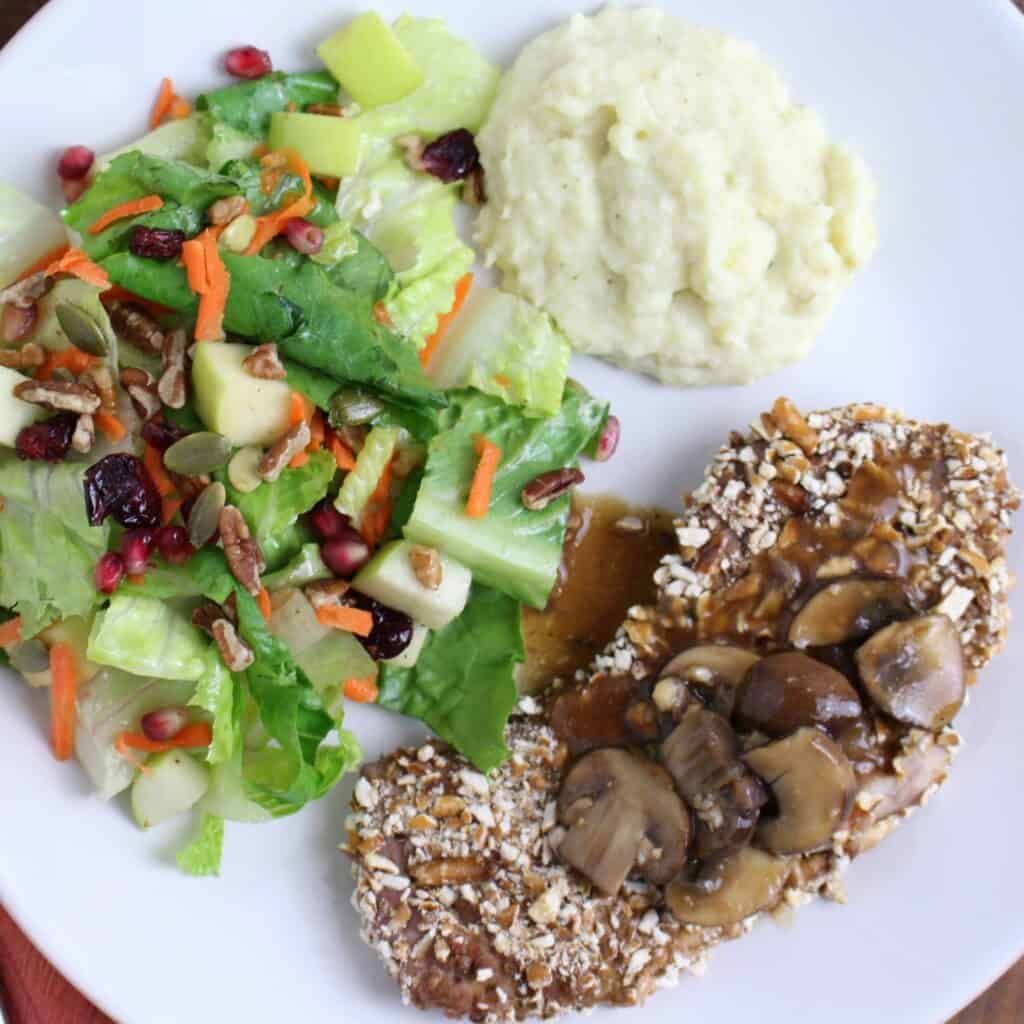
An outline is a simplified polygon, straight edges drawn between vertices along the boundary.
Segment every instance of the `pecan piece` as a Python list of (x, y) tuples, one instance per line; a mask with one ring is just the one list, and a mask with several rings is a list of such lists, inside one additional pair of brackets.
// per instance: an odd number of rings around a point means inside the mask
[(541, 474), (524, 487), (521, 494), (522, 504), (528, 509), (534, 511), (544, 509), (552, 502), (584, 481), (584, 474), (577, 468), (567, 467)]
[(153, 354), (159, 354), (164, 347), (165, 335), (157, 321), (144, 310), (135, 304), (119, 300), (113, 300), (105, 304), (112, 326), (120, 338), (143, 351)]
[(294, 457), (305, 449), (310, 444), (311, 434), (309, 426), (305, 421), (301, 421), (291, 428), (267, 453), (260, 461), (257, 472), (264, 481), (275, 482)]
[(84, 413), (78, 417), (72, 437), (72, 449), (82, 454), (88, 454), (92, 449), (95, 439), (95, 426), (92, 414)]
[(304, 589), (304, 594), (316, 610), (329, 605), (337, 605), (340, 599), (349, 589), (350, 584), (344, 580), (324, 580), (308, 584)]
[(186, 399), (186, 371), (185, 362), (188, 340), (184, 329), (178, 329), (167, 336), (162, 353), (162, 364), (163, 372), (158, 385), (158, 394), (163, 403), (170, 408), (179, 409), (184, 406)]
[(23, 345), (20, 349), (0, 350), (0, 366), (21, 369), (34, 370), (41, 366), (45, 360), (45, 354), (42, 348), (33, 342)]
[(485, 174), (483, 166), (478, 164), (469, 174), (464, 181), (462, 192), (462, 199), (468, 206), (480, 206), (486, 203), (487, 199), (486, 193)]
[(797, 444), (808, 455), (812, 454), (817, 447), (819, 440), (819, 434), (811, 428), (807, 421), (794, 404), (788, 398), (780, 397), (774, 404), (771, 411), (771, 416), (784, 436)]
[(12, 285), (0, 292), (0, 305), (12, 305), (21, 309), (31, 308), (37, 301), (48, 293), (52, 287), (54, 282), (43, 270)]
[(248, 668), (254, 661), (254, 652), (239, 636), (234, 626), (227, 619), (219, 618), (212, 623), (211, 631), (225, 665), (233, 673), (241, 672)]
[(79, 383), (88, 388), (100, 398), (102, 407), (107, 411), (115, 412), (117, 403), (117, 396), (112, 372), (106, 364), (99, 364), (85, 370), (79, 377)]
[(306, 105), (304, 112), (323, 116), (344, 117), (344, 109), (339, 105), (335, 104), (315, 103)]
[(243, 360), (243, 367), (250, 375), (259, 379), (274, 380), (283, 380), (286, 376), (286, 370), (279, 357), (277, 347), (272, 341), (255, 347), (251, 353)]
[(47, 407), (56, 411), (68, 411), (80, 414), (84, 413), (93, 414), (100, 408), (100, 398), (87, 388), (77, 383), (54, 380), (42, 381), (29, 380), (18, 384), (14, 389), (15, 396), (27, 402)]
[(418, 884), (431, 887), (449, 884), (459, 884), (483, 881), (491, 877), (492, 869), (488, 863), (475, 857), (458, 857), (454, 858), (443, 858), (412, 866), (409, 873)]
[(395, 143), (402, 150), (406, 164), (414, 171), (423, 172), (425, 168), (423, 162), (424, 141), (421, 136), (413, 134), (407, 134), (396, 138)]
[(236, 507), (228, 505), (221, 512), (219, 523), (222, 544), (229, 567), (236, 581), (255, 597), (261, 590), (260, 575), (266, 566), (258, 544), (252, 537), (248, 526), (240, 510)]
[(227, 601), (223, 607), (212, 601), (206, 601), (195, 610), (191, 617), (192, 624), (211, 637), (213, 637), (213, 624), (219, 620), (226, 620), (233, 625), (237, 626), (237, 610), (234, 601)]
[(411, 545), (408, 555), (410, 564), (420, 584), (426, 589), (433, 591), (438, 590), (441, 585), (443, 577), (443, 568), (439, 552), (433, 548), (421, 545)]
[(120, 383), (127, 393), (138, 416), (144, 421), (148, 421), (160, 411), (162, 406), (157, 390), (155, 382), (150, 374), (143, 370), (135, 368), (123, 368), (120, 373)]
[(210, 224), (217, 226), (226, 226), (249, 211), (249, 204), (245, 196), (237, 195), (221, 199), (213, 203), (207, 211), (207, 218)]
[(18, 344), (24, 341), (35, 330), (38, 323), (39, 313), (38, 307), (34, 305), (23, 307), (9, 304), (0, 307), (0, 340), (5, 344)]

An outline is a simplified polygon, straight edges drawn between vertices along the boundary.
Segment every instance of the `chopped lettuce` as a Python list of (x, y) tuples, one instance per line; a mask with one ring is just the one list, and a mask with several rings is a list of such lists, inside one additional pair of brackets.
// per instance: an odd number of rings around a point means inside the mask
[[(304, 186), (299, 176), (289, 171), (280, 175), (275, 186), (268, 190), (264, 189), (265, 180), (258, 159), (253, 158), (235, 160), (222, 167), (219, 173), (236, 183), (236, 190), (244, 194), (249, 204), (250, 212), (257, 217), (280, 209), (291, 199), (302, 193)], [(334, 207), (334, 197), (319, 182), (314, 182), (313, 194), (316, 206), (303, 218), (321, 227), (326, 227), (338, 221), (338, 215)], [(282, 253), (297, 255), (293, 249), (286, 247)]]
[(119, 595), (164, 600), (205, 597), (218, 603), (223, 603), (233, 591), (232, 579), (222, 551), (212, 547), (205, 547), (197, 552), (188, 562), (181, 566), (159, 564), (148, 567), (142, 580), (138, 582), (124, 581), (118, 591)]
[(384, 299), (389, 292), (395, 276), (383, 254), (362, 235), (345, 222), (339, 221), (326, 227), (324, 248), (311, 259), (322, 266), (333, 283), (342, 288), (367, 296), (374, 302)]
[(346, 475), (335, 501), (335, 507), (355, 525), (361, 523), (364, 512), (396, 450), (399, 434), (396, 428), (375, 427), (368, 434), (363, 448), (357, 458), (355, 468)]
[(225, 827), (223, 819), (209, 814), (202, 814), (200, 822), (199, 834), (177, 854), (176, 861), (180, 870), (186, 874), (197, 877), (219, 876), (222, 859)]
[(327, 568), (322, 559), (319, 545), (315, 543), (303, 544), (299, 552), (284, 566), (276, 572), (263, 576), (262, 583), (271, 592), (289, 587), (300, 587), (315, 581), (333, 578), (333, 574)]
[(210, 645), (185, 614), (164, 601), (148, 597), (126, 596), (118, 592), (112, 597), (108, 608), (97, 614), (90, 634), (87, 655), (95, 663), (121, 669), (134, 675), (164, 679), (197, 681), (203, 678), (209, 667), (208, 652)]
[(262, 137), (267, 133), (272, 113), (288, 110), (291, 104), (301, 110), (311, 103), (333, 103), (337, 100), (339, 88), (332, 76), (325, 72), (291, 73), (274, 72), (255, 80), (241, 82), (202, 94), (197, 98), (196, 107), (198, 111), (208, 111), (217, 122), (221, 122), (241, 133), (254, 137)]
[[(568, 493), (537, 512), (524, 507), (521, 496), (523, 487), (541, 473), (573, 465), (580, 453), (588, 449), (603, 428), (609, 406), (570, 383), (557, 416), (534, 420), (496, 398), (473, 391), (454, 393), (450, 407), (442, 415), (442, 429), (430, 444), (424, 476), (405, 534), (412, 541), (435, 547), (471, 568), (474, 578), (538, 608), (544, 608), (558, 572), (570, 508)], [(466, 500), (478, 460), (474, 439), (482, 433), (498, 446), (503, 454), (494, 481), (488, 516), (473, 520), (465, 515)]]
[(570, 342), (548, 315), (525, 300), (497, 289), (478, 286), (471, 291), (461, 312), (432, 356), (428, 373), (437, 385), (445, 389), (471, 387), (525, 408), (528, 414), (551, 416), (559, 411), (571, 354)]
[(53, 465), (40, 462), (21, 462), (10, 453), (0, 456), (0, 493), (6, 506), (0, 518), (0, 550), (3, 562), (0, 577), (0, 605), (14, 610), (22, 617), (24, 637), (31, 637), (56, 620), (72, 616), (90, 617), (99, 597), (95, 586), (94, 571), (96, 562), (107, 549), (110, 525), (90, 526), (86, 516), (83, 485), (84, 466), (68, 463)]
[(4, 289), (15, 281), (26, 270), (67, 241), (67, 236), (60, 218), (51, 210), (10, 186), (0, 182), (0, 289)]
[(250, 157), (259, 144), (259, 140), (225, 123), (214, 121), (203, 156), (205, 164), (214, 172), (220, 172), (229, 162)]
[(223, 763), (232, 757), (235, 748), (237, 708), (241, 701), (241, 694), (236, 692), (235, 682), (230, 671), (225, 666), (216, 648), (210, 646), (207, 651), (205, 670), (199, 678), (195, 692), (189, 704), (210, 713), (212, 721), (212, 740), (207, 752), (207, 761), (212, 764)]
[(96, 159), (96, 171), (104, 171), (116, 159), (126, 153), (137, 151), (166, 160), (180, 160), (199, 166), (205, 165), (207, 151), (214, 133), (209, 116), (199, 113), (194, 113), (185, 118), (169, 121), (129, 144)]
[(504, 740), (505, 724), (515, 705), (517, 694), (515, 679), (516, 665), (526, 659), (521, 626), (521, 608), (517, 601), (493, 589), (475, 583), (464, 613), (444, 628), (431, 634), (413, 669), (396, 668), (385, 663), (381, 665), (379, 705), (424, 721), (443, 739), (451, 743), (485, 773), (499, 766), (508, 755)]

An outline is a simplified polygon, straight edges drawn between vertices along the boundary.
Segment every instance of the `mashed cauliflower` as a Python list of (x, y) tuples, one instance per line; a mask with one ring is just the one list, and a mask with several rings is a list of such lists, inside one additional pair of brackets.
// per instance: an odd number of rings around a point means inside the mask
[(871, 210), (875, 189), (861, 158), (827, 141), (822, 120), (814, 111), (794, 103), (780, 75), (747, 43), (653, 10), (608, 9), (593, 17), (578, 16), (529, 43), (506, 76), (489, 120), (478, 140), (487, 177), (488, 202), (478, 221), (478, 236), (490, 262), (503, 271), (504, 286), (552, 312), (577, 349), (682, 386), (747, 382), (803, 357), (853, 273), (872, 254), (877, 238)]

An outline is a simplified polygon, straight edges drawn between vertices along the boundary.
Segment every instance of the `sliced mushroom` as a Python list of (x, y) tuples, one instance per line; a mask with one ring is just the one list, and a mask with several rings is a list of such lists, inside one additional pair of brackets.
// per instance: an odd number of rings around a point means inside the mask
[(653, 884), (665, 884), (683, 868), (690, 837), (689, 815), (663, 769), (647, 759), (623, 750), (603, 749), (581, 758), (565, 777), (558, 803), (560, 821), (568, 830), (558, 849), (562, 858), (586, 876), (605, 895), (615, 895), (634, 867)]
[(679, 922), (707, 927), (724, 927), (738, 923), (754, 914), (772, 907), (778, 900), (790, 873), (791, 862), (748, 846), (705, 863), (695, 882), (676, 880), (669, 885), (665, 893), (666, 902)]
[(848, 820), (857, 786), (853, 768), (840, 747), (821, 730), (805, 726), (788, 737), (751, 751), (745, 757), (745, 761), (771, 789), (778, 806), (778, 816), (761, 815), (756, 838), (764, 848), (779, 855), (811, 852), (828, 846), (835, 832), (842, 828)]
[(856, 652), (856, 662), (864, 687), (871, 698), (880, 708), (901, 723), (933, 731), (941, 729), (953, 719), (963, 703), (965, 695), (965, 671), (962, 647), (958, 631), (950, 619), (943, 615), (933, 614), (893, 624), (878, 632)]
[(754, 665), (737, 691), (735, 717), (741, 728), (759, 731), (771, 736), (783, 736), (803, 726), (818, 725), (836, 732), (858, 719), (862, 712), (861, 701), (855, 689), (841, 673), (821, 662), (799, 652), (788, 652), (764, 658)]
[(798, 648), (834, 645), (861, 640), (894, 620), (904, 616), (911, 610), (903, 586), (892, 580), (875, 580), (852, 577), (828, 585), (813, 595), (796, 614), (790, 626), (788, 641)]
[(758, 661), (757, 655), (740, 647), (714, 644), (693, 647), (675, 656), (662, 670), (655, 688), (655, 702), (661, 704), (658, 700), (658, 686), (669, 686), (677, 680), (682, 682), (710, 708), (728, 718), (732, 712), (735, 690), (754, 663)]

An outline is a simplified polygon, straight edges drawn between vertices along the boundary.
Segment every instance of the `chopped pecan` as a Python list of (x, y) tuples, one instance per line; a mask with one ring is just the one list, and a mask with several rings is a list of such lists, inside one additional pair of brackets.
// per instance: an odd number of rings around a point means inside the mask
[(431, 887), (449, 884), (459, 884), (483, 881), (491, 877), (492, 869), (487, 862), (475, 857), (457, 857), (453, 858), (443, 858), (412, 866), (409, 873), (418, 884)]
[(471, 206), (480, 206), (486, 203), (487, 198), (486, 194), (485, 173), (482, 165), (478, 164), (466, 178), (463, 185), (462, 196), (463, 201)]
[(315, 103), (310, 103), (305, 108), (305, 113), (314, 114), (323, 116), (344, 117), (344, 109), (339, 105), (335, 104)]
[(237, 625), (237, 609), (235, 603), (231, 601), (222, 606), (212, 601), (206, 601), (193, 612), (191, 620), (192, 624), (208, 635), (213, 637), (213, 625), (216, 621), (225, 619), (233, 625)]
[(85, 413), (94, 414), (100, 407), (100, 398), (87, 388), (77, 383), (53, 380), (45, 381), (28, 380), (17, 385), (14, 389), (15, 396), (27, 402), (47, 407), (56, 411), (68, 411), (80, 414)]
[(207, 218), (210, 224), (217, 226), (229, 225), (234, 220), (248, 212), (249, 204), (245, 196), (237, 195), (218, 200), (211, 205), (207, 212)]
[(286, 376), (286, 370), (279, 357), (276, 345), (272, 341), (255, 347), (243, 362), (244, 369), (252, 376), (260, 379), (273, 380), (283, 380)]
[(420, 136), (413, 134), (407, 134), (397, 138), (395, 142), (402, 151), (407, 165), (413, 170), (422, 172), (424, 168), (422, 157), (425, 146), (424, 140)]
[(157, 390), (155, 382), (150, 374), (143, 370), (135, 368), (123, 368), (120, 373), (120, 383), (128, 394), (136, 412), (143, 421), (148, 421), (160, 411), (162, 406)]
[(811, 428), (807, 421), (797, 408), (788, 398), (780, 397), (774, 404), (771, 411), (771, 416), (784, 436), (796, 443), (807, 454), (813, 453), (819, 443), (819, 434)]
[(522, 504), (531, 511), (541, 510), (547, 507), (550, 503), (563, 495), (584, 481), (584, 474), (577, 468), (568, 467), (541, 474), (524, 487), (521, 494)]
[(41, 366), (46, 358), (43, 349), (37, 344), (30, 342), (18, 349), (0, 350), (0, 366), (21, 369), (34, 370)]
[(252, 537), (248, 526), (239, 508), (229, 505), (222, 510), (219, 522), (221, 539), (228, 565), (236, 581), (254, 596), (258, 595), (261, 587), (260, 576), (266, 566), (258, 544)]
[(300, 421), (287, 432), (267, 453), (259, 463), (258, 472), (262, 479), (269, 482), (276, 481), (292, 459), (309, 445), (311, 438), (310, 426), (304, 421)]
[(421, 545), (411, 545), (408, 554), (410, 564), (416, 577), (422, 586), (426, 589), (434, 591), (438, 590), (443, 580), (443, 568), (439, 552), (433, 548)]
[(316, 610), (329, 605), (336, 605), (341, 597), (346, 593), (350, 585), (346, 580), (321, 580), (308, 584), (304, 589), (304, 594)]
[(0, 307), (0, 340), (5, 344), (18, 344), (22, 342), (35, 330), (38, 323), (39, 315), (38, 307), (34, 305), (23, 307), (9, 304)]
[(93, 391), (100, 398), (102, 407), (107, 411), (115, 412), (117, 403), (117, 395), (112, 372), (106, 364), (98, 364), (85, 370), (79, 377), (79, 383)]
[(162, 351), (165, 341), (165, 334), (156, 320), (140, 307), (134, 304), (119, 300), (112, 300), (105, 304), (114, 330), (120, 338), (143, 351), (157, 355)]
[(88, 454), (92, 449), (95, 439), (95, 426), (92, 414), (84, 413), (78, 416), (71, 443), (74, 450), (82, 454)]
[(184, 406), (186, 399), (186, 351), (188, 347), (187, 335), (183, 329), (178, 329), (167, 336), (162, 353), (162, 364), (163, 372), (158, 385), (158, 394), (163, 403), (170, 408), (179, 409)]
[(48, 293), (52, 287), (54, 282), (43, 270), (12, 285), (0, 292), (0, 305), (11, 305), (23, 309), (31, 308), (37, 301)]
[(254, 661), (254, 652), (239, 636), (234, 626), (227, 619), (219, 618), (212, 623), (211, 631), (225, 665), (231, 672), (241, 672), (248, 668)]

